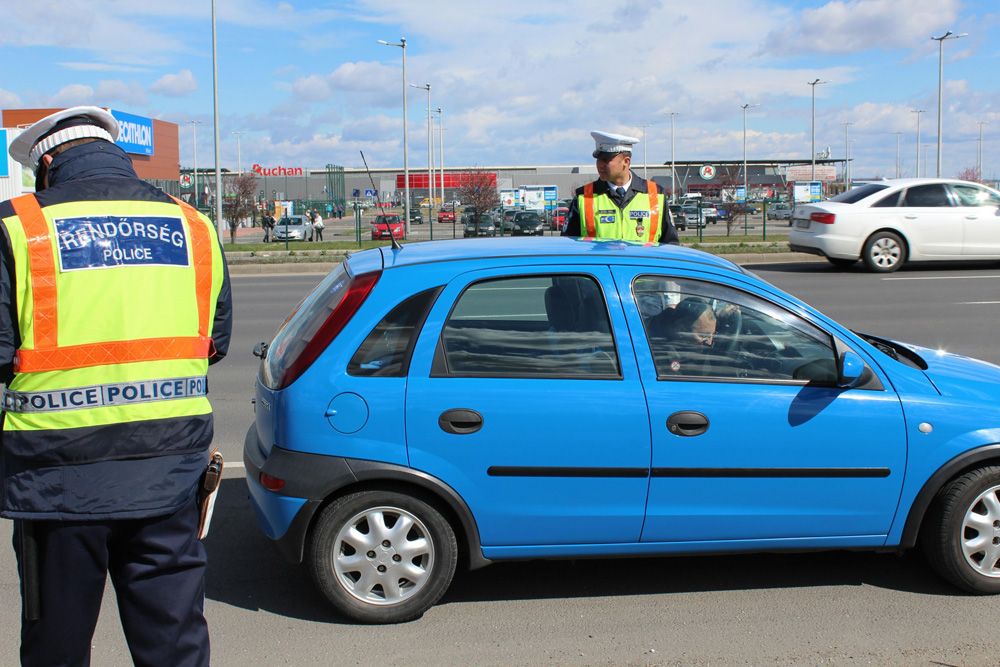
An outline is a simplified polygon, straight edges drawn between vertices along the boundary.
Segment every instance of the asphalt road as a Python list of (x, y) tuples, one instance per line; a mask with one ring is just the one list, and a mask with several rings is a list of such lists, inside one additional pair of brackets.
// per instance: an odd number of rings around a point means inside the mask
[[(208, 545), (210, 560), (206, 609), (213, 635), (213, 665), (331, 665), (350, 664), (465, 665), (643, 665), (818, 664), (995, 665), (1000, 663), (1000, 642), (995, 627), (997, 598), (963, 596), (935, 578), (916, 554), (827, 553), (614, 560), (548, 561), (502, 564), (459, 575), (444, 599), (421, 619), (401, 626), (370, 627), (345, 624), (328, 609), (302, 569), (286, 564), (257, 530), (238, 465), (243, 435), (251, 419), (250, 392), (257, 361), (249, 352), (255, 342), (269, 338), (274, 328), (321, 276), (235, 276), (236, 326), (229, 358), (211, 369), (211, 397), (217, 413), (217, 441), (230, 463)], [(831, 269), (824, 261), (748, 267), (851, 327), (1000, 363), (996, 329), (1000, 316), (1000, 265), (923, 266), (887, 276)], [(12, 552), (0, 547), (0, 626), (0, 665), (17, 663), (18, 591)], [(94, 665), (130, 665), (110, 589), (94, 642)], [(1, 523), (0, 539), (9, 543), (10, 523)]]

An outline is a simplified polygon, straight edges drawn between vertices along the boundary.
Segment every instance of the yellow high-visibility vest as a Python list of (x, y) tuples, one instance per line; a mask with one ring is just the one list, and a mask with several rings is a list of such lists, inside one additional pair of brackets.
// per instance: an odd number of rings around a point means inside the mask
[(624, 209), (620, 209), (608, 194), (594, 194), (594, 183), (587, 183), (577, 202), (577, 210), (581, 212), (581, 234), (588, 238), (621, 240), (651, 243), (658, 243), (663, 230), (660, 220), (661, 213), (664, 209), (664, 196), (658, 193), (656, 185), (653, 181), (648, 181), (649, 193), (637, 192), (634, 197)]

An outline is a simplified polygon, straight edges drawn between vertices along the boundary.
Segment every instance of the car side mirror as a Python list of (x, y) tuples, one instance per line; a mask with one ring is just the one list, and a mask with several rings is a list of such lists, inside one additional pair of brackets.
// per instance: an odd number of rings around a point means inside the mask
[(865, 374), (866, 366), (864, 362), (858, 354), (850, 350), (847, 350), (841, 355), (838, 372), (838, 386), (848, 388), (856, 386), (861, 380)]

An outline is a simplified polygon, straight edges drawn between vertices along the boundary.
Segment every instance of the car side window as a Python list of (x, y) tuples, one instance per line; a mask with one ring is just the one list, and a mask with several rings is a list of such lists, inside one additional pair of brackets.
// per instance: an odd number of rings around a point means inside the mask
[(704, 281), (644, 275), (633, 281), (633, 295), (636, 300), (659, 379), (712, 379), (830, 384), (837, 380), (836, 353), (832, 337), (803, 319), (769, 302), (736, 289)]
[(907, 189), (902, 201), (902, 206), (911, 207), (948, 207), (952, 205), (946, 188), (943, 184), (928, 184), (911, 187)]
[(960, 206), (967, 207), (975, 207), (991, 205), (995, 205), (1000, 206), (1000, 196), (984, 188), (971, 185), (953, 184), (952, 188), (956, 195)]
[(401, 377), (407, 374), (413, 346), (420, 329), (440, 288), (434, 288), (419, 293), (403, 301), (389, 312), (368, 335), (348, 364), (348, 374), (355, 376)]
[(491, 279), (472, 284), (463, 291), (453, 308), (443, 329), (432, 372), (436, 376), (617, 379), (621, 377), (620, 366), (606, 303), (601, 288), (593, 277), (580, 275), (541, 275)]

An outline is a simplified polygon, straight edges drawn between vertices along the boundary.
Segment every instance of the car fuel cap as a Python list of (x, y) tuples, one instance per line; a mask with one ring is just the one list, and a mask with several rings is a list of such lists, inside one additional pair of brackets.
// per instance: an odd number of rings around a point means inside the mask
[(325, 415), (333, 428), (340, 433), (351, 434), (360, 430), (366, 424), (369, 414), (369, 410), (366, 402), (360, 395), (348, 392), (339, 394), (332, 399), (326, 411)]

